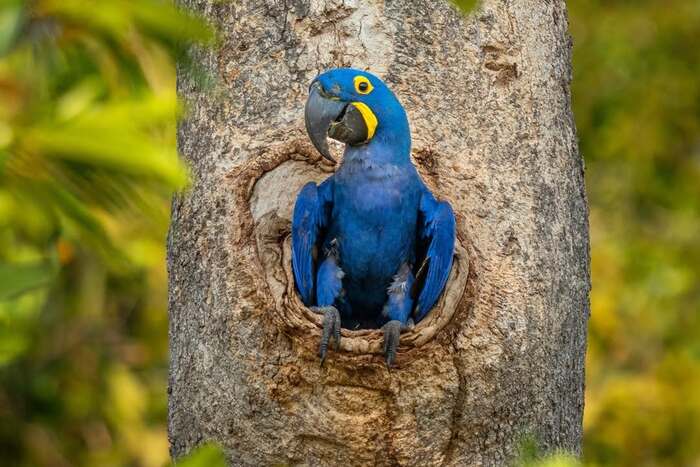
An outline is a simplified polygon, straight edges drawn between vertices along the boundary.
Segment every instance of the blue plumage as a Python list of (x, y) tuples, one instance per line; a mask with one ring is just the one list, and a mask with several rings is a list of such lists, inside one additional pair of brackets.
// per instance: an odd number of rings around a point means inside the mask
[[(455, 236), (455, 218), (449, 203), (437, 201), (424, 184), (410, 160), (411, 137), (408, 121), (404, 109), (389, 88), (377, 77), (367, 72), (346, 68), (332, 70), (319, 76), (313, 84), (324, 101), (324, 123), (331, 126), (329, 132), (344, 135), (355, 129), (369, 139), (359, 144), (347, 144), (342, 163), (334, 175), (317, 187), (314, 183), (307, 184), (298, 195), (292, 221), (293, 268), (297, 286), (305, 305), (336, 305), (343, 317), (343, 323), (380, 326), (390, 319), (406, 325), (413, 311), (416, 322), (422, 319), (436, 302), (445, 285), (451, 268)], [(424, 260), (428, 261), (424, 280), (417, 297), (412, 296), (416, 274)], [(307, 126), (313, 141), (313, 124), (307, 114)], [(328, 117), (337, 109), (338, 116), (332, 123)], [(361, 117), (351, 116), (351, 110)]]

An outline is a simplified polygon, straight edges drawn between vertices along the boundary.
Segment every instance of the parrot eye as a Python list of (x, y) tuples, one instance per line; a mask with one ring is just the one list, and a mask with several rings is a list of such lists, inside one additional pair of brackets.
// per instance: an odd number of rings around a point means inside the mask
[(373, 87), (369, 80), (364, 76), (359, 75), (354, 78), (354, 82), (355, 90), (360, 94), (366, 95), (370, 93), (373, 89)]

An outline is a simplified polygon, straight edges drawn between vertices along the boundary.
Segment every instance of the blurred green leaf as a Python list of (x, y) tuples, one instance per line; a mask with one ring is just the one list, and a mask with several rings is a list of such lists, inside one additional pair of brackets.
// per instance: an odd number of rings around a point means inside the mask
[(129, 134), (128, 128), (122, 127), (122, 134), (115, 134), (108, 121), (101, 124), (80, 123), (68, 126), (37, 128), (24, 135), (37, 149), (50, 157), (102, 167), (136, 176), (146, 176), (155, 177), (174, 187), (182, 187), (186, 180), (186, 173), (170, 152), (151, 143), (148, 139), (133, 133)]
[(5, 55), (15, 41), (22, 22), (23, 9), (22, 2), (18, 1), (3, 0), (0, 4), (0, 56)]
[(48, 285), (55, 275), (56, 269), (52, 264), (44, 262), (30, 264), (4, 264), (0, 263), (0, 301), (11, 299), (23, 293)]
[(221, 448), (214, 444), (206, 444), (197, 448), (185, 457), (178, 460), (175, 464), (178, 467), (226, 467), (227, 465), (224, 454)]
[(527, 467), (578, 467), (582, 465), (581, 463), (575, 456), (564, 453), (557, 454), (552, 454), (532, 463), (527, 464)]
[(477, 7), (479, 3), (479, 0), (452, 0), (453, 3), (465, 13), (469, 13)]

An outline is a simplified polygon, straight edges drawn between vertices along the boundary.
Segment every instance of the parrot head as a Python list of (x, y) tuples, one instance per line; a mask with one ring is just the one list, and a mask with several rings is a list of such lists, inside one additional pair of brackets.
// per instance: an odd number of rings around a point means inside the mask
[(383, 140), (387, 143), (410, 147), (410, 132), (405, 111), (394, 94), (380, 78), (368, 72), (350, 68), (336, 68), (323, 73), (313, 80), (309, 89), (309, 95), (305, 108), (305, 125), (310, 138), (317, 150), (326, 158), (335, 162), (330, 153), (327, 141), (327, 136), (350, 146), (359, 146), (371, 143), (376, 140)]

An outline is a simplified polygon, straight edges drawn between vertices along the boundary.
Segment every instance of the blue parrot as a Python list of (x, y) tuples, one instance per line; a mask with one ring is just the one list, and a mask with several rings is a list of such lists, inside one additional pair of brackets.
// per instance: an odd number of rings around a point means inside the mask
[(303, 303), (324, 316), (319, 354), (322, 364), (332, 336), (338, 350), (341, 326), (349, 328), (382, 328), (384, 333), (384, 353), (389, 368), (394, 361), (401, 331), (424, 318), (437, 301), (447, 281), (452, 265), (455, 237), (455, 216), (449, 203), (437, 200), (424, 184), (410, 159), (411, 139), (408, 117), (398, 99), (382, 80), (369, 72), (348, 68), (338, 68), (323, 73), (312, 81), (305, 109), (306, 129), (312, 142), (321, 155), (334, 162), (328, 147), (327, 136), (346, 144), (342, 162), (334, 175), (319, 184), (310, 182), (301, 189), (295, 204), (292, 222), (292, 265), (297, 288)]

